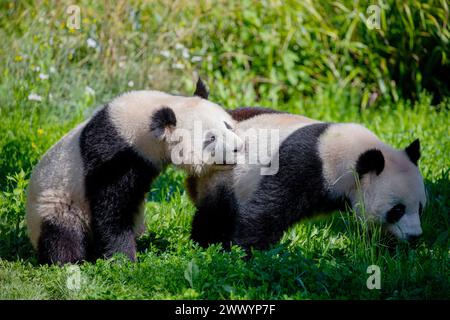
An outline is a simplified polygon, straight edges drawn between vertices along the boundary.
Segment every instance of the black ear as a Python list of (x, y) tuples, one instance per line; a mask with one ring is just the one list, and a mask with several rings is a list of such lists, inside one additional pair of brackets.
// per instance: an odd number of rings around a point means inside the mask
[(369, 172), (374, 172), (378, 175), (383, 171), (385, 163), (384, 157), (381, 151), (376, 149), (370, 149), (361, 154), (358, 159), (356, 165), (356, 171), (360, 177)]
[(417, 166), (419, 160), (421, 155), (420, 150), (420, 143), (419, 139), (415, 139), (410, 145), (405, 148), (405, 151), (411, 161)]
[(153, 134), (157, 137), (163, 139), (169, 130), (173, 129), (176, 125), (176, 117), (174, 112), (170, 107), (163, 106), (153, 114), (150, 125), (150, 129)]
[(197, 83), (196, 84), (196, 88), (194, 94), (194, 96), (198, 96), (204, 99), (208, 99), (209, 93), (209, 92), (205, 84), (199, 76)]

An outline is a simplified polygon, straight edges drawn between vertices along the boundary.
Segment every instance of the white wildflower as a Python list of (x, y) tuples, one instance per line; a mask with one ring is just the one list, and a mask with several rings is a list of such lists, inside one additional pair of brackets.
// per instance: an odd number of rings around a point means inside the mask
[(89, 95), (95, 95), (95, 90), (92, 88), (88, 86), (86, 86), (85, 89), (85, 93)]
[(172, 67), (175, 69), (184, 69), (184, 65), (181, 63), (175, 63), (171, 65), (173, 66)]
[(38, 102), (42, 101), (42, 97), (34, 93), (32, 93), (28, 96), (28, 100), (33, 101), (38, 101)]
[(160, 53), (163, 57), (168, 58), (172, 55), (171, 54), (168, 50), (164, 50), (160, 51)]
[(91, 48), (95, 48), (97, 47), (97, 43), (94, 39), (90, 38), (88, 38), (87, 41), (87, 46)]
[(202, 57), (200, 56), (194, 56), (191, 58), (191, 62), (200, 62), (202, 61)]
[(128, 84), (129, 87), (133, 87), (134, 86), (134, 82), (133, 81), (129, 81)]
[(180, 50), (185, 49), (184, 45), (180, 43), (178, 43), (175, 45), (175, 49)]
[(41, 80), (45, 80), (49, 79), (49, 75), (47, 74), (41, 73), (40, 72), (39, 77)]
[(188, 59), (190, 56), (188, 49), (183, 49), (182, 54), (183, 58)]

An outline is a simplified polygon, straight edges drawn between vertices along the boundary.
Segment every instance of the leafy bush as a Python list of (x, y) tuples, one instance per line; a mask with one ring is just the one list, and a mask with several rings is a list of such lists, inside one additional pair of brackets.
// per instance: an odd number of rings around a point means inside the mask
[[(59, 3), (50, 5), (45, 2), (38, 6), (24, 2), (4, 3), (0, 15), (1, 37), (8, 40), (8, 46), (1, 48), (11, 64), (15, 59), (48, 70), (52, 65), (59, 71), (70, 73), (74, 81), (80, 78), (91, 79), (102, 92), (116, 93), (126, 88), (125, 78), (132, 79), (136, 87), (148, 86), (176, 90), (192, 89), (192, 74), (195, 70), (213, 81), (214, 94), (237, 103), (245, 103), (267, 97), (275, 104), (316, 94), (318, 90), (331, 85), (358, 92), (360, 106), (366, 107), (376, 103), (380, 98), (397, 101), (399, 96), (416, 100), (422, 91), (426, 90), (433, 94), (433, 104), (439, 103), (449, 92), (450, 63), (448, 58), (450, 31), (448, 22), (449, 10), (446, 0), (417, 1), (388, 0), (375, 2), (380, 14), (380, 29), (369, 29), (366, 23), (373, 15), (368, 3), (350, 0), (329, 1), (226, 1), (218, 5), (214, 2), (166, 1), (129, 3), (123, 0), (113, 5), (101, 2), (94, 4), (84, 0), (79, 3), (82, 18), (80, 30), (66, 28), (66, 6)], [(110, 77), (105, 83), (98, 81), (98, 66)], [(88, 38), (94, 43), (93, 48), (88, 45)], [(170, 69), (171, 77), (163, 73)]]

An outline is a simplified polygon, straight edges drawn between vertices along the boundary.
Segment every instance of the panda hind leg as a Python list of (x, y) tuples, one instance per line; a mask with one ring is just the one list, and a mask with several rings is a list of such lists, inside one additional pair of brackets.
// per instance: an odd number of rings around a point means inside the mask
[[(86, 227), (73, 210), (68, 210), (62, 215), (50, 218), (44, 218), (41, 222), (41, 230), (38, 242), (38, 262), (41, 264), (57, 264), (78, 263), (88, 259), (89, 255), (88, 251), (90, 240), (90, 235)], [(64, 219), (60, 218), (64, 215)]]
[(69, 227), (50, 221), (43, 221), (38, 246), (38, 260), (40, 264), (55, 264), (78, 263), (87, 259), (87, 251), (88, 241), (86, 232), (78, 228)]

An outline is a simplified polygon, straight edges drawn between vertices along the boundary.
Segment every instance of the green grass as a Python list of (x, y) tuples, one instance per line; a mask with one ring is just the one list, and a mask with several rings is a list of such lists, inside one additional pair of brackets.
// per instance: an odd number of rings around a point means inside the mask
[[(329, 11), (325, 2), (288, 2), (285, 7), (277, 7), (275, 3), (225, 2), (212, 6), (206, 3), (196, 6), (184, 1), (172, 4), (159, 1), (152, 5), (121, 1), (114, 8), (81, 0), (82, 30), (67, 30), (65, 6), (56, 3), (28, 1), (19, 3), (0, 2), (0, 37), (4, 44), (0, 48), (0, 192), (0, 299), (224, 299), (448, 299), (450, 290), (449, 253), (450, 167), (450, 100), (445, 94), (446, 84), (437, 74), (434, 78), (425, 73), (435, 62), (443, 70), (449, 66), (444, 56), (448, 52), (448, 24), (443, 24), (448, 9), (443, 0), (427, 5), (410, 0), (407, 5), (415, 18), (402, 20), (401, 2), (389, 2), (396, 13), (385, 18), (389, 27), (376, 33), (368, 33), (347, 7), (365, 12), (365, 7), (349, 1), (335, 2)], [(138, 242), (138, 263), (131, 263), (120, 257), (81, 265), (81, 288), (71, 291), (66, 284), (70, 271), (67, 267), (39, 266), (26, 234), (24, 211), (27, 184), (32, 168), (47, 149), (78, 123), (90, 115), (95, 108), (120, 93), (130, 89), (129, 82), (133, 80), (134, 88), (154, 88), (175, 92), (192, 93), (195, 70), (208, 79), (212, 100), (230, 108), (242, 105), (260, 105), (288, 111), (327, 121), (349, 121), (362, 123), (395, 147), (403, 148), (419, 136), (423, 149), (419, 166), (425, 179), (429, 199), (423, 218), (424, 236), (416, 248), (401, 244), (390, 251), (377, 236), (369, 237), (366, 229), (350, 212), (340, 212), (301, 223), (287, 231), (281, 243), (269, 251), (257, 252), (248, 261), (239, 247), (225, 253), (215, 246), (202, 250), (189, 240), (190, 225), (194, 209), (184, 190), (184, 173), (171, 168), (153, 184), (146, 207), (147, 232)], [(373, 264), (381, 267), (381, 290), (367, 290), (367, 267)], [(405, 52), (421, 57), (416, 64), (406, 60), (396, 69), (391, 66), (403, 59)], [(409, 25), (408, 36), (414, 43), (397, 41), (404, 22)], [(433, 80), (438, 89), (428, 95), (423, 79)], [(427, 62), (427, 45), (433, 39), (434, 63)], [(89, 48), (87, 38), (95, 39), (101, 48)], [(41, 102), (28, 100), (31, 92), (42, 96)], [(191, 56), (201, 56), (202, 62), (192, 62)], [(49, 79), (40, 79), (39, 73), (49, 74)], [(303, 29), (298, 27), (300, 18), (304, 20)], [(173, 66), (178, 63), (183, 63), (183, 70)], [(167, 49), (169, 58), (160, 53)], [(410, 94), (403, 91), (412, 87)]]

